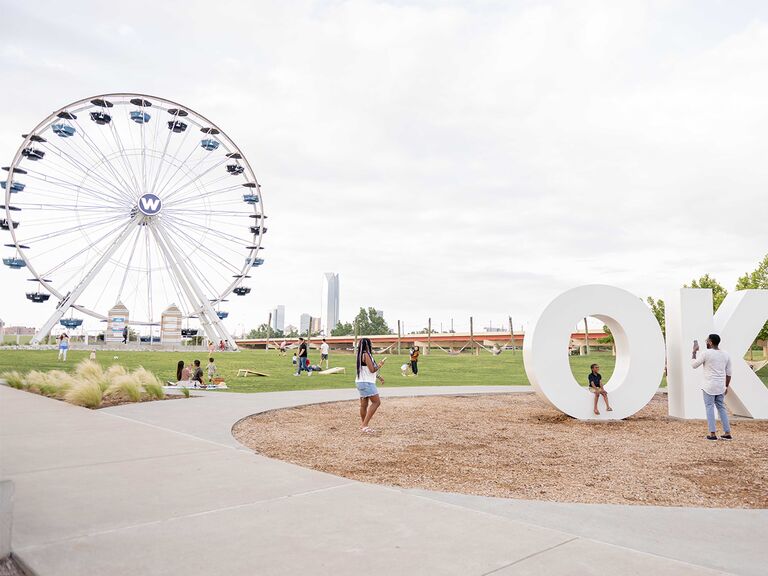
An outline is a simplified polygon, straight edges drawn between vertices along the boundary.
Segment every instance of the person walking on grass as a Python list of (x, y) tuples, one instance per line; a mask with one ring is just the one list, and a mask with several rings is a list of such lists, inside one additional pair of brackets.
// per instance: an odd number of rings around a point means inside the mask
[(309, 373), (307, 369), (307, 355), (308, 357), (307, 345), (303, 337), (299, 337), (298, 358), (298, 367), (297, 371), (293, 376), (300, 376), (302, 371), (306, 371)]
[(376, 382), (378, 379), (383, 385), (384, 379), (379, 373), (387, 358), (383, 358), (378, 365), (372, 357), (372, 346), (369, 338), (362, 338), (358, 343), (356, 359), (356, 386), (360, 395), (361, 433), (370, 434), (376, 432), (368, 425), (381, 404)]
[(209, 357), (209, 362), (207, 366), (207, 368), (208, 382), (211, 383), (213, 378), (216, 374), (217, 372), (217, 368), (215, 364), (214, 359), (213, 357)]
[(607, 411), (613, 411), (609, 404), (607, 391), (602, 387), (602, 377), (599, 371), (599, 364), (591, 364), (591, 371), (588, 377), (589, 385), (589, 390), (594, 394), (594, 406), (593, 410), (595, 415), (599, 415), (598, 404), (599, 397), (602, 396), (605, 402)]
[(411, 370), (414, 376), (418, 376), (418, 363), (420, 352), (418, 346), (414, 346), (411, 350), (410, 357), (410, 364)]
[(65, 332), (58, 337), (59, 341), (58, 348), (58, 360), (62, 360), (66, 362), (67, 358), (67, 354), (69, 347), (69, 335)]
[(320, 347), (321, 357), (320, 364), (321, 366), (324, 359), (326, 366), (326, 371), (329, 367), (329, 346), (325, 338), (323, 338), (322, 343)]
[(698, 341), (694, 341), (692, 356), (692, 365), (694, 369), (703, 365), (703, 378), (702, 390), (706, 413), (709, 433), (706, 438), (710, 440), (718, 440), (714, 410), (716, 406), (723, 429), (723, 434), (719, 439), (726, 440), (732, 440), (729, 420), (724, 401), (725, 395), (727, 395), (732, 373), (730, 355), (718, 348), (722, 338), (717, 334), (709, 334), (706, 343), (706, 349), (700, 353)]

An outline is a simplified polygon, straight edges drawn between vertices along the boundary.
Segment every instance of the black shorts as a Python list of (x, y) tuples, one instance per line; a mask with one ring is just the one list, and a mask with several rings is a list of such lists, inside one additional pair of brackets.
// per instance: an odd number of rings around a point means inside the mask
[(321, 360), (327, 360), (328, 358), (328, 354), (321, 354)]

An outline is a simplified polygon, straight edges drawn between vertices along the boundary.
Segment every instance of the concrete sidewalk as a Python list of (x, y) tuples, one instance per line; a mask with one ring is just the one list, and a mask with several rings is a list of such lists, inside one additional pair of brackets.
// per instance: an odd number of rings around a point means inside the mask
[[(401, 574), (512, 575), (552, 573), (585, 574), (759, 574), (764, 568), (765, 511), (735, 511), (730, 528), (741, 543), (739, 560), (702, 551), (713, 547), (711, 540), (680, 537), (682, 551), (672, 546), (653, 548), (641, 536), (622, 542), (600, 536), (600, 522), (612, 527), (613, 517), (601, 510), (591, 530), (579, 529), (578, 514), (590, 516), (589, 510), (570, 514), (567, 507), (553, 511), (532, 502), (525, 513), (505, 505), (513, 502), (412, 491), (363, 484), (255, 455), (236, 443), (229, 432), (235, 421), (249, 414), (285, 406), (355, 398), (354, 389), (245, 395), (212, 393), (187, 401), (157, 402), (92, 411), (0, 386), (0, 479), (12, 479), (16, 486), (13, 553), (38, 575), (209, 574)], [(664, 524), (668, 535), (695, 529), (685, 524), (686, 513), (654, 517), (652, 508), (647, 522)], [(386, 394), (477, 393), (483, 389), (387, 389)], [(719, 511), (696, 511), (697, 532), (704, 537), (701, 524)], [(715, 531), (717, 547), (730, 549), (729, 532)]]

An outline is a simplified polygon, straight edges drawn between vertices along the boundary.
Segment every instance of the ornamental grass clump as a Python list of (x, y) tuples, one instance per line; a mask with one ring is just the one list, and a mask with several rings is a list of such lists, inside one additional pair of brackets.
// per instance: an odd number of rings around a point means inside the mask
[(98, 384), (102, 391), (103, 392), (107, 390), (110, 385), (110, 380), (100, 364), (90, 360), (86, 359), (78, 364), (75, 370), (76, 377), (81, 380), (86, 380)]
[[(53, 370), (46, 373), (41, 373), (41, 377), (37, 378), (33, 378), (38, 393), (45, 396), (55, 398), (63, 398), (69, 390), (79, 382), (69, 374), (60, 370)], [(32, 387), (30, 382), (30, 388)]]
[(93, 382), (86, 380), (82, 380), (77, 382), (74, 386), (67, 390), (64, 396), (66, 401), (73, 404), (90, 408), (97, 408), (101, 405), (103, 398), (103, 393), (98, 383)]
[(162, 385), (157, 377), (140, 365), (139, 367), (132, 372), (131, 375), (136, 382), (140, 383), (144, 390), (151, 399), (161, 399), (165, 396)]
[(20, 389), (25, 389), (25, 384), (23, 376), (17, 371), (8, 371), (0, 374), (0, 379), (4, 379), (9, 386), (13, 388)]
[(134, 376), (130, 374), (118, 375), (111, 379), (111, 383), (105, 394), (109, 397), (118, 400), (125, 400), (133, 402), (140, 402), (142, 395), (142, 388), (140, 384)]

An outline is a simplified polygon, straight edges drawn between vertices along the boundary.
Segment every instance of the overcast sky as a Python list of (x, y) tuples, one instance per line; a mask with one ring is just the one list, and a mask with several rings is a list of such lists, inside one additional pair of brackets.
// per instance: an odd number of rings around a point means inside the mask
[[(768, 250), (768, 3), (727, 1), (579, 2), (500, 1), (160, 2), (23, 2), (0, 0), (2, 89), (0, 112), (0, 157), (7, 166), (26, 132), (53, 110), (87, 96), (119, 91), (153, 94), (185, 104), (218, 123), (239, 146), (261, 181), (270, 231), (265, 237), (265, 265), (254, 272), (250, 297), (231, 299), (228, 327), (237, 333), (266, 321), (269, 308), (284, 303), (287, 322), (297, 324), (300, 312), (319, 314), (322, 272), (340, 273), (341, 320), (350, 320), (361, 305), (383, 309), (391, 327), (401, 318), (408, 330), (424, 327), (430, 315), (434, 325), (466, 330), (470, 314), (478, 325), (499, 324), (512, 314), (517, 323), (534, 321), (538, 310), (565, 289), (590, 282), (617, 285), (641, 296), (659, 296), (708, 271), (731, 290), (738, 276), (753, 268)], [(25, 271), (0, 270), (0, 317), (8, 324), (40, 325), (54, 308), (26, 301)]]

